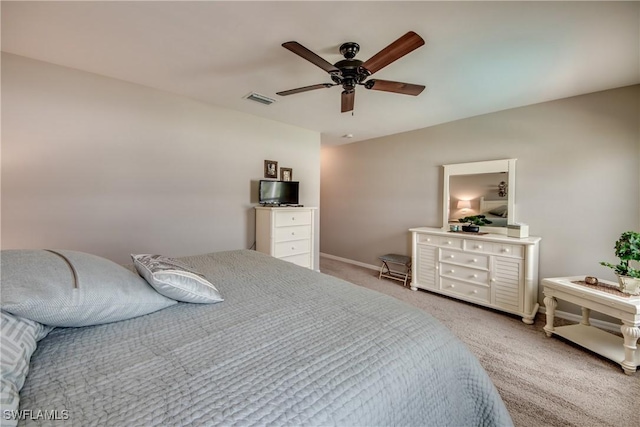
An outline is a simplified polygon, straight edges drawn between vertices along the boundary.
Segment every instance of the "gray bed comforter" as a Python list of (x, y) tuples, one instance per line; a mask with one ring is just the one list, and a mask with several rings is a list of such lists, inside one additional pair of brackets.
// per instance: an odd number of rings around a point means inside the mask
[(445, 327), (424, 312), (385, 295), (252, 251), (242, 250), (182, 258), (207, 276), (222, 293), (226, 301), (212, 305), (180, 303), (155, 313), (125, 321), (83, 328), (57, 328), (41, 341), (32, 358), (30, 372), (21, 394), (21, 410), (68, 411), (68, 421), (23, 420), (20, 425), (129, 426), (296, 425), (382, 426), (493, 426), (512, 425), (502, 400), (476, 358)]

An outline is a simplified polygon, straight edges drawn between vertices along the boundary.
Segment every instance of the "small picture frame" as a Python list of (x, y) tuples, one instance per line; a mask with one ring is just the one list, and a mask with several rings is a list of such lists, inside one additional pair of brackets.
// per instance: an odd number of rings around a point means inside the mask
[(277, 161), (269, 160), (265, 160), (264, 163), (264, 177), (266, 178), (270, 178), (277, 179), (278, 163)]
[(292, 168), (287, 168), (281, 167), (280, 170), (280, 180), (283, 181), (292, 181), (292, 174), (293, 176)]

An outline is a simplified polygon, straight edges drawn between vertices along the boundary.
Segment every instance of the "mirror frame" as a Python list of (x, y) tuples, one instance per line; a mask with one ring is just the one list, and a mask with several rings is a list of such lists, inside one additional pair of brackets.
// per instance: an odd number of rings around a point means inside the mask
[[(504, 172), (508, 173), (507, 203), (509, 215), (508, 216), (508, 224), (516, 224), (515, 197), (515, 181), (516, 159), (504, 159), (502, 160), (484, 161), (478, 162), (455, 164), (443, 165), (444, 170), (443, 187), (443, 223), (442, 230), (449, 231), (450, 188), (449, 187), (450, 177), (456, 175), (463, 175)], [(496, 234), (507, 234), (507, 227), (481, 227), (481, 232), (488, 232)]]

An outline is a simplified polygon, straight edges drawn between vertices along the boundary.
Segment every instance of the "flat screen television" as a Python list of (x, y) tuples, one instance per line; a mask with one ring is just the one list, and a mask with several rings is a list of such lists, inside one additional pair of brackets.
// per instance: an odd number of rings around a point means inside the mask
[(299, 205), (299, 182), (293, 181), (284, 181), (260, 180), (259, 185), (259, 203), (265, 205)]

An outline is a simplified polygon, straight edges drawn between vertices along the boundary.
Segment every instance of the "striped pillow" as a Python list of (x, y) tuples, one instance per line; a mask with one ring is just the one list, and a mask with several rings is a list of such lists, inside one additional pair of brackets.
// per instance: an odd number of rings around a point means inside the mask
[(17, 317), (1, 310), (0, 331), (0, 368), (1, 372), (0, 389), (0, 402), (3, 416), (2, 425), (16, 425), (18, 420), (6, 419), (5, 414), (12, 413), (7, 411), (17, 411), (19, 406), (19, 393), (23, 385), (29, 369), (29, 361), (36, 348), (36, 343), (47, 335), (54, 327), (46, 326), (34, 321)]
[(135, 266), (140, 275), (158, 292), (166, 297), (179, 301), (194, 303), (213, 303), (223, 301), (222, 296), (214, 285), (207, 280), (205, 276), (188, 266), (175, 259), (160, 255), (141, 254), (137, 255), (131, 254)]

